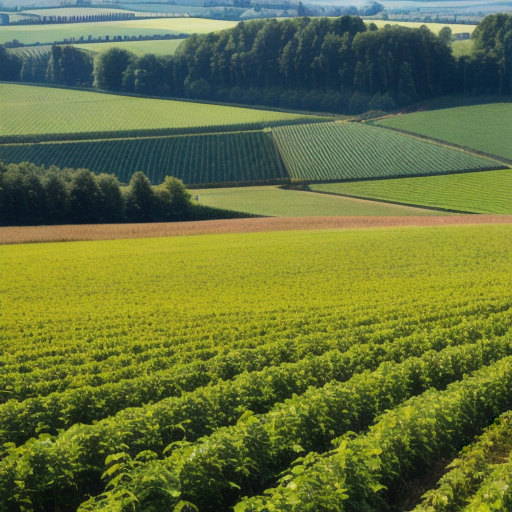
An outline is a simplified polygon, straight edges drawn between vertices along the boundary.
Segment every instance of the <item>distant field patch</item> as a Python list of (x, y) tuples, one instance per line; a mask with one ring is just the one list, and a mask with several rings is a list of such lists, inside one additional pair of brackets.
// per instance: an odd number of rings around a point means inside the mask
[(455, 41), (451, 43), (452, 52), (454, 57), (458, 58), (462, 56), (468, 56), (472, 54), (474, 44), (474, 40), (462, 40), (460, 41)]
[(377, 124), (388, 127), (400, 129), (439, 139), (495, 155), (512, 160), (512, 102), (468, 106), (421, 112), (392, 117), (378, 122)]
[(495, 168), (497, 164), (491, 160), (474, 156), (470, 154), (422, 141), (415, 138), (359, 123), (324, 123), (316, 125), (299, 125), (272, 129), (291, 178), (319, 181), (408, 176), (424, 174), (435, 174), (458, 171)]
[(183, 42), (183, 39), (176, 39), (172, 40), (159, 40), (137, 41), (130, 41), (114, 42), (87, 44), (74, 44), (73, 46), (77, 48), (95, 53), (99, 53), (114, 48), (119, 48), (127, 50), (134, 53), (139, 56), (146, 54), (165, 55), (173, 55), (178, 46)]
[(1, 136), (55, 134), (55, 140), (65, 134), (68, 139), (74, 139), (70, 134), (140, 130), (187, 129), (201, 128), (203, 132), (208, 131), (208, 127), (225, 127), (226, 131), (236, 126), (253, 125), (257, 128), (275, 123), (313, 119), (314, 117), (288, 113), (187, 102), (131, 97), (118, 95), (44, 87), (4, 84), (0, 84), (0, 102)]
[(340, 216), (416, 216), (437, 214), (437, 212), (415, 208), (403, 207), (381, 203), (332, 196), (307, 192), (281, 189), (276, 187), (243, 187), (241, 188), (231, 188), (191, 190), (192, 195), (198, 197), (199, 204), (259, 215), (278, 217)]
[(377, 27), (382, 28), (388, 25), (397, 25), (406, 27), (411, 28), (419, 28), (422, 26), (427, 26), (433, 33), (438, 34), (442, 28), (447, 27), (451, 29), (453, 34), (462, 33), (468, 33), (472, 34), (477, 25), (433, 23), (413, 22), (408, 22), (380, 20), (365, 20), (367, 24), (371, 23), (375, 23)]
[(85, 39), (90, 35), (95, 38), (109, 36), (143, 36), (188, 33), (205, 33), (232, 28), (236, 26), (237, 22), (196, 18), (161, 18), (157, 19), (149, 19), (103, 22), (37, 25), (3, 26), (0, 32), (0, 44), (16, 39), (23, 44), (49, 44), (71, 38), (78, 40), (82, 35)]
[(393, 201), (409, 204), (442, 208), (467, 212), (484, 213), (512, 214), (512, 169), (505, 170), (427, 177), (331, 184), (320, 184), (310, 185), (312, 190), (337, 194), (346, 194), (361, 197)]
[(6, 145), (0, 146), (0, 160), (10, 163), (29, 161), (38, 165), (79, 168), (87, 168), (96, 173), (104, 173), (115, 174), (121, 182), (127, 183), (136, 171), (143, 171), (155, 185), (164, 181), (166, 175), (176, 177), (188, 184), (197, 184), (270, 180), (282, 179), (288, 176), (269, 133), (258, 131), (189, 136), (108, 140), (103, 141)]

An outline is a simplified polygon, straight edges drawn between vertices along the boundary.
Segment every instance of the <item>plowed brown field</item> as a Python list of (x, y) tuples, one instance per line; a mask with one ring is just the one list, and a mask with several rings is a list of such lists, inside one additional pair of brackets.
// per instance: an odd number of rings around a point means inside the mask
[(288, 218), (262, 218), (166, 223), (132, 224), (76, 225), (24, 227), (0, 227), (0, 244), (40, 243), (72, 241), (84, 241), (197, 235), (224, 233), (243, 233), (269, 231), (339, 229), (379, 228), (409, 226), (440, 226), (444, 225), (512, 223), (512, 215), (452, 215), (454, 216), (398, 217), (310, 217)]

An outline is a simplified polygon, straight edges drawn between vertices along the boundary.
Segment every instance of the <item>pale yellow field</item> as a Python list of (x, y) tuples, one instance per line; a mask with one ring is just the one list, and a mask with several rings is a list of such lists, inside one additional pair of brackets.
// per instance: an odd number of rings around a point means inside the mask
[(365, 22), (368, 24), (374, 22), (380, 29), (386, 25), (398, 25), (407, 27), (412, 28), (418, 28), (423, 25), (425, 25), (434, 33), (438, 34), (442, 28), (447, 27), (451, 29), (453, 34), (462, 33), (472, 33), (476, 27), (476, 25), (453, 24), (433, 23), (407, 22), (376, 20), (372, 21), (366, 20)]

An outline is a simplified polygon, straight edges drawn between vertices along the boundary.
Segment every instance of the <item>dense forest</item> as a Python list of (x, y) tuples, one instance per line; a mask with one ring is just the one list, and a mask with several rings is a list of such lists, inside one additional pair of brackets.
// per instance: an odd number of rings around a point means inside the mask
[(54, 166), (47, 168), (26, 162), (6, 165), (0, 161), (0, 225), (36, 225), (81, 224), (134, 222), (160, 222), (215, 219), (222, 218), (247, 217), (247, 215), (199, 205), (194, 202), (191, 195), (185, 188), (181, 180), (173, 177), (166, 177), (163, 183), (157, 186), (152, 186), (149, 180), (141, 171), (133, 175), (128, 186), (123, 186), (114, 175), (103, 174), (97, 175), (86, 169), (60, 169)]
[(21, 59), (0, 48), (0, 79), (90, 87), (108, 91), (305, 109), (355, 113), (369, 109), (389, 110), (418, 100), (453, 93), (476, 94), (512, 94), (512, 14), (497, 14), (486, 17), (474, 31), (474, 50), (471, 56), (453, 57), (450, 45), (451, 32), (447, 27), (436, 36), (426, 26), (416, 29), (390, 25), (380, 30), (373, 23), (368, 26), (359, 17), (319, 18), (303, 17), (278, 21), (274, 19), (241, 22), (234, 29), (202, 35), (194, 35), (183, 42), (174, 55), (161, 57), (150, 54), (139, 57), (123, 49), (113, 48), (93, 58), (90, 53), (70, 47), (53, 47), (50, 55), (42, 55)]

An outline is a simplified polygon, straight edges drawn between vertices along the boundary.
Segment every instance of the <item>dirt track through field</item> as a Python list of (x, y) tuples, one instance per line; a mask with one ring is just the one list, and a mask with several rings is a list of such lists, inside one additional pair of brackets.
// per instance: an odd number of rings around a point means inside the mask
[(419, 226), (437, 226), (471, 224), (512, 224), (512, 215), (456, 215), (452, 216), (392, 217), (310, 217), (288, 218), (259, 218), (169, 223), (129, 224), (79, 225), (23, 227), (0, 227), (0, 244), (43, 243), (50, 242), (103, 240), (197, 235), (227, 233), (243, 233), (273, 231), (302, 230), (381, 228), (394, 227)]

